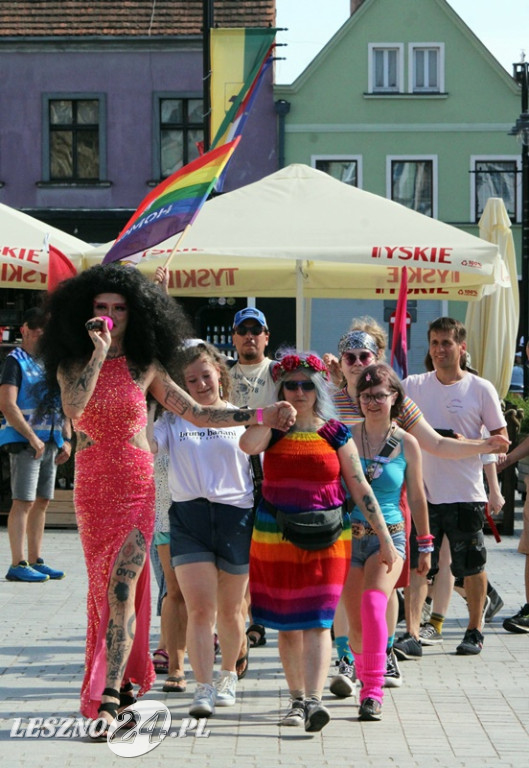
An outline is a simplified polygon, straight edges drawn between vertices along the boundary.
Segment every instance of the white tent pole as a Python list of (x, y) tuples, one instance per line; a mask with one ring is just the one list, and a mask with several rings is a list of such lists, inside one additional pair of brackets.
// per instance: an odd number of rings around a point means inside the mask
[(303, 281), (302, 260), (297, 259), (296, 262), (296, 349), (301, 352), (304, 348), (304, 310), (303, 287)]
[(312, 302), (312, 298), (305, 298), (304, 301), (304, 350), (311, 350), (311, 322)]

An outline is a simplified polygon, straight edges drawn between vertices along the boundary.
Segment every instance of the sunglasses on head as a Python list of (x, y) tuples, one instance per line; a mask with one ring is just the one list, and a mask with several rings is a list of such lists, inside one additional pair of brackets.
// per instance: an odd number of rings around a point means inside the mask
[(364, 351), (358, 354), (347, 352), (343, 354), (347, 364), (352, 365), (356, 363), (357, 359), (363, 364), (365, 364), (372, 360), (373, 356), (373, 353), (368, 351)]
[(240, 325), (235, 328), (235, 334), (242, 336), (246, 336), (249, 332), (254, 336), (261, 335), (264, 331), (263, 326), (257, 325), (248, 326)]
[(310, 381), (286, 381), (283, 385), (286, 390), (291, 391), (296, 391), (299, 387), (304, 391), (313, 391), (315, 388), (315, 384)]

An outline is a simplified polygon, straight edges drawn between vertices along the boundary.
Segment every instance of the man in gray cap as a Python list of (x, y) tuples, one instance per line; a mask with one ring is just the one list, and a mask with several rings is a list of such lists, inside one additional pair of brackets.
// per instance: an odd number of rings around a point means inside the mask
[(250, 408), (263, 407), (274, 403), (276, 399), (276, 389), (271, 373), (271, 360), (265, 356), (265, 350), (268, 344), (270, 336), (265, 316), (259, 309), (252, 307), (246, 307), (235, 314), (233, 326), (233, 343), (237, 351), (238, 361), (231, 367), (230, 372), (233, 384), (233, 391), (230, 399), (233, 404), (239, 407), (246, 406)]

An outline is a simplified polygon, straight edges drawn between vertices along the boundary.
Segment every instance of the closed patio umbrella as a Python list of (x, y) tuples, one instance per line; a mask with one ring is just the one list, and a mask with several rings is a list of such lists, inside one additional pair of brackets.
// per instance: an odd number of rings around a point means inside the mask
[(482, 297), (480, 301), (469, 303), (466, 316), (467, 346), (474, 368), (494, 385), (500, 398), (504, 398), (509, 390), (515, 353), (519, 319), (519, 297), (517, 277), (516, 259), (510, 220), (502, 198), (489, 198), (479, 222), (480, 238), (497, 245), (510, 279), (510, 287), (499, 286), (493, 294)]

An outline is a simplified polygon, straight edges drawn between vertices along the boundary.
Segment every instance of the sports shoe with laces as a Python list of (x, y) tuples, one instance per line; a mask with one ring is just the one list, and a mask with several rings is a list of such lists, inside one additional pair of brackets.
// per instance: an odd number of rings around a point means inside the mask
[(333, 677), (330, 684), (330, 692), (339, 697), (344, 698), (354, 695), (356, 691), (356, 678), (354, 662), (350, 663), (344, 655), (338, 662), (338, 674)]
[(214, 714), (215, 708), (216, 690), (212, 685), (204, 683), (197, 683), (197, 685), (192, 704), (190, 706), (188, 712), (190, 716), (196, 718), (209, 717)]
[(34, 583), (44, 582), (49, 580), (49, 575), (40, 572), (31, 567), (27, 561), (22, 560), (15, 566), (11, 565), (6, 574), (6, 580), (11, 581)]
[(330, 720), (330, 714), (320, 700), (312, 699), (305, 699), (305, 722), (304, 726), (306, 732), (320, 732)]
[(419, 635), (419, 639), (420, 643), (424, 646), (432, 646), (443, 642), (443, 636), (436, 629), (431, 623), (427, 623), (422, 627), (420, 628)]
[(484, 638), (481, 632), (477, 629), (467, 629), (461, 643), (457, 647), (455, 652), (459, 655), (475, 655), (481, 652), (483, 645)]
[(510, 632), (517, 633), (529, 633), (529, 603), (526, 603), (517, 614), (504, 620), (503, 625), (504, 629)]
[(40, 573), (48, 576), (50, 580), (62, 580), (65, 576), (65, 572), (52, 568), (44, 563), (44, 561), (42, 558), (38, 558), (36, 562), (31, 564), (31, 568), (32, 568)]
[(284, 717), (280, 720), (279, 724), (286, 726), (299, 726), (303, 724), (305, 719), (305, 707), (303, 699), (290, 699), (289, 708)]
[(236, 702), (237, 673), (225, 670), (221, 670), (216, 685), (216, 698), (215, 702), (217, 706), (224, 707), (233, 706)]
[(395, 653), (392, 647), (387, 653), (386, 662), (386, 670), (384, 676), (384, 687), (391, 688), (396, 688), (402, 686), (402, 677)]
[(501, 609), (504, 605), (504, 602), (501, 597), (493, 587), (492, 587), (488, 593), (488, 597), (490, 598), (490, 602), (485, 614), (485, 622), (488, 623), (492, 621), (494, 617)]
[(394, 643), (393, 647), (395, 654), (399, 660), (408, 660), (421, 658), (423, 654), (421, 643), (409, 633), (406, 633), (397, 639)]
[(361, 721), (379, 721), (382, 717), (382, 708), (381, 703), (374, 699), (370, 698), (366, 698), (360, 703), (358, 719)]

